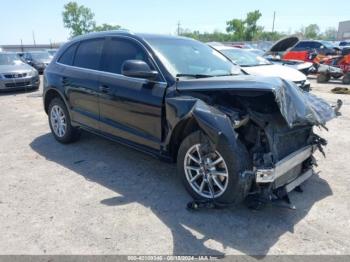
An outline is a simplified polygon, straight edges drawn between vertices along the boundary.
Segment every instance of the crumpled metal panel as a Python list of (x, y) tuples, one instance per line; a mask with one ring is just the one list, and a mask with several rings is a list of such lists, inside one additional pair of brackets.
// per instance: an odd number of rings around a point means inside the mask
[(310, 125), (325, 126), (326, 122), (336, 117), (334, 108), (324, 100), (302, 90), (293, 83), (280, 78), (272, 77), (267, 78), (246, 76), (236, 76), (232, 77), (215, 77), (202, 79), (194, 81), (179, 81), (176, 88), (181, 91), (193, 91), (197, 92), (206, 91), (213, 91), (217, 92), (224, 91), (233, 91), (236, 95), (247, 96), (255, 92), (271, 92), (274, 96), (281, 113), (290, 128), (297, 126)]
[(273, 90), (274, 96), (275, 94), (275, 99), (279, 107), (281, 113), (290, 128), (297, 126), (310, 125), (325, 126), (326, 122), (336, 117), (335, 113), (334, 108), (324, 100), (310, 93), (303, 91), (290, 82), (282, 80), (283, 84)]
[(171, 130), (181, 121), (185, 120), (189, 118), (194, 118), (200, 127), (208, 136), (213, 144), (213, 145), (217, 145), (220, 143), (228, 143), (232, 145), (236, 143), (235, 132), (230, 119), (227, 115), (212, 106), (208, 105), (199, 99), (191, 97), (183, 96), (178, 97), (166, 98), (166, 102), (167, 120), (170, 130)]

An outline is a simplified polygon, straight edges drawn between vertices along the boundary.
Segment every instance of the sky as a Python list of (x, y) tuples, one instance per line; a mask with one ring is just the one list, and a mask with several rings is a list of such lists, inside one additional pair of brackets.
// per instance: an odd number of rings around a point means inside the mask
[[(134, 32), (169, 34), (175, 34), (179, 21), (182, 28), (210, 32), (214, 30), (225, 31), (226, 21), (236, 18), (244, 18), (247, 12), (259, 9), (263, 17), (257, 22), (267, 30), (271, 30), (274, 10), (276, 13), (275, 30), (292, 33), (304, 26), (314, 23), (318, 24), (322, 30), (332, 27), (338, 28), (338, 22), (350, 19), (350, 0), (284, 0), (163, 0), (75, 0), (80, 4), (90, 8), (95, 14), (97, 24), (107, 23), (112, 24), (117, 24)], [(62, 16), (63, 6), (70, 0), (0, 0), (0, 44), (20, 44), (21, 38), (24, 44), (33, 44), (33, 32), (37, 44), (64, 42), (69, 38), (69, 31), (63, 27)]]

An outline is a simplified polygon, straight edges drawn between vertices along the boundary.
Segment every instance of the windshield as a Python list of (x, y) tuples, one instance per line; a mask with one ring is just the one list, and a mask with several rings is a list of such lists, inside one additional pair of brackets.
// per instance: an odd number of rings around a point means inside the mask
[(322, 41), (322, 43), (326, 48), (331, 49), (335, 48), (335, 46), (331, 43), (326, 41)]
[(195, 76), (208, 77), (212, 76), (235, 75), (241, 74), (240, 68), (235, 65), (220, 53), (206, 45), (194, 40), (186, 39), (148, 39), (148, 42), (152, 47), (168, 71), (175, 76), (185, 76), (183, 75), (191, 76), (191, 75)]
[(33, 59), (38, 60), (46, 60), (50, 59), (50, 56), (48, 52), (38, 52), (34, 53), (30, 53)]
[(22, 64), (21, 60), (20, 59), (16, 54), (8, 53), (0, 53), (0, 65), (15, 65)]
[(220, 51), (227, 56), (229, 58), (235, 63), (243, 67), (254, 66), (266, 65), (270, 65), (273, 64), (264, 58), (252, 52), (246, 50), (238, 49), (225, 49)]

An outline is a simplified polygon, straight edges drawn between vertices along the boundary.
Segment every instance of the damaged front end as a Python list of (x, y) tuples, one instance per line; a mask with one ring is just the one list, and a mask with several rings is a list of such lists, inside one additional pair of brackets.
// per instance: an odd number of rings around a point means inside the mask
[[(241, 174), (242, 180), (246, 179), (245, 186), (249, 183), (249, 194), (258, 194), (270, 198), (274, 195), (280, 198), (285, 196), (313, 175), (313, 166), (317, 164), (313, 154), (318, 148), (324, 155), (322, 147), (326, 145), (326, 141), (313, 132), (313, 126), (319, 126), (325, 128), (325, 124), (339, 114), (341, 102), (335, 107), (330, 106), (327, 102), (311, 94), (304, 92), (291, 83), (280, 79), (269, 89), (266, 84), (262, 89), (255, 87), (244, 88), (241, 84), (234, 85), (227, 82), (216, 88), (196, 88), (189, 89), (180, 85), (179, 89), (181, 96), (171, 98), (167, 100), (168, 109), (175, 114), (182, 113), (171, 118), (179, 120), (186, 117), (194, 117), (203, 131), (210, 139), (214, 148), (217, 143), (233, 143), (237, 140), (243, 143), (249, 153), (250, 160), (252, 164), (252, 170), (246, 170), (245, 174)], [(181, 103), (188, 107), (180, 106)], [(209, 85), (213, 83), (202, 83)], [(187, 101), (192, 101), (191, 105)]]

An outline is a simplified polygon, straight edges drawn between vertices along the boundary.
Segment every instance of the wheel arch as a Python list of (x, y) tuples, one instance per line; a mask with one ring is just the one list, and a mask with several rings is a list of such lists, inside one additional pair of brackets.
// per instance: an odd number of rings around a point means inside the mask
[(191, 117), (186, 119), (179, 121), (173, 130), (171, 134), (170, 142), (169, 143), (169, 148), (171, 157), (175, 162), (176, 160), (178, 151), (181, 144), (184, 139), (189, 135), (194, 132), (198, 130), (200, 130), (200, 128), (195, 118)]
[(235, 146), (238, 136), (233, 127), (231, 120), (225, 113), (197, 98), (189, 97), (174, 97), (166, 100), (167, 121), (170, 132), (166, 144), (172, 158), (176, 159), (179, 148), (182, 142), (187, 136), (195, 131), (199, 130), (208, 136), (211, 145), (215, 147), (222, 143), (228, 144)]
[(62, 93), (58, 90), (54, 88), (49, 88), (44, 94), (44, 100), (43, 98), (45, 112), (48, 114), (48, 111), (50, 103), (53, 99), (57, 97), (61, 99), (64, 103), (66, 107), (69, 114), (70, 116), (70, 112), (68, 104)]

